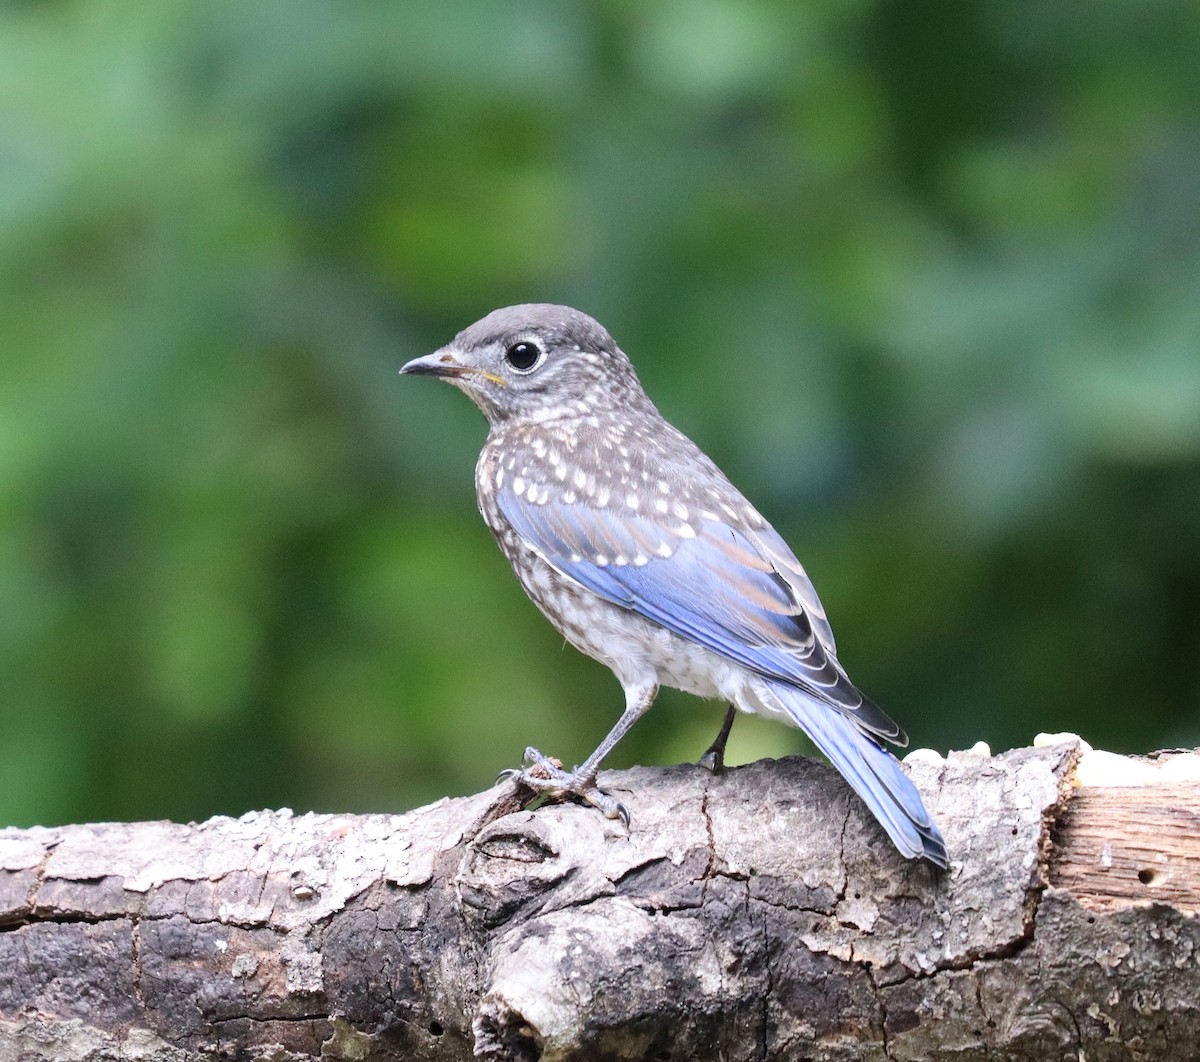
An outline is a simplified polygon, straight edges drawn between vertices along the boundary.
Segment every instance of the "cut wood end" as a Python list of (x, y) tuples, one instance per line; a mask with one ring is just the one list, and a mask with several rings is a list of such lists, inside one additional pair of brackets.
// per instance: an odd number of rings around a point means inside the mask
[(1200, 768), (1200, 754), (1194, 751), (1161, 752), (1152, 757), (1126, 757), (1085, 746), (1072, 778), (1074, 788), (1068, 806), (1056, 825), (1050, 871), (1050, 885), (1068, 890), (1088, 909), (1104, 911), (1152, 903), (1166, 903), (1185, 911), (1200, 912)]

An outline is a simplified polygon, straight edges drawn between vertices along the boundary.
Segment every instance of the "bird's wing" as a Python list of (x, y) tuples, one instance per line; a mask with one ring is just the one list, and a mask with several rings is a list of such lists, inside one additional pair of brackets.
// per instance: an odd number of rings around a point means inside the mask
[(567, 502), (558, 488), (532, 486), (517, 495), (507, 481), (496, 493), (497, 505), (514, 530), (554, 568), (610, 602), (632, 611), (751, 670), (795, 686), (851, 717), (864, 730), (900, 745), (908, 741), (899, 726), (855, 688), (834, 656), (832, 635), (811, 583), (785, 543), (765, 522), (762, 528), (737, 527), (710, 511), (696, 511), (672, 502), (663, 513), (654, 504), (630, 508), (622, 495), (604, 507), (580, 499)]

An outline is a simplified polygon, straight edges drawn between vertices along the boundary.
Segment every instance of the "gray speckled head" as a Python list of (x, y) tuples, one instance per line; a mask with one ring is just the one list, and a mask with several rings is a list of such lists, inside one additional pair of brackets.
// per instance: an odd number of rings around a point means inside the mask
[(512, 419), (545, 420), (565, 416), (584, 416), (608, 409), (651, 406), (626, 355), (619, 349), (606, 329), (590, 316), (567, 306), (548, 304), (522, 304), (497, 309), (459, 333), (452, 342), (436, 352), (406, 364), (400, 372), (442, 376), (473, 398), (493, 425)]
[(480, 347), (516, 334), (535, 332), (552, 344), (561, 347), (577, 346), (587, 350), (615, 352), (617, 347), (608, 331), (595, 319), (574, 308), (562, 305), (539, 303), (512, 305), (495, 310), (463, 330), (455, 337), (454, 344), (464, 350)]

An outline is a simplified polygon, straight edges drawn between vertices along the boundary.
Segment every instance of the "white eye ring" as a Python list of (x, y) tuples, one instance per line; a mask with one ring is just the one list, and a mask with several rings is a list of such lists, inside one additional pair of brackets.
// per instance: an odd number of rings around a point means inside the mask
[(537, 343), (527, 340), (523, 340), (512, 344), (505, 350), (505, 360), (512, 369), (521, 374), (529, 374), (536, 370), (545, 359), (545, 352)]

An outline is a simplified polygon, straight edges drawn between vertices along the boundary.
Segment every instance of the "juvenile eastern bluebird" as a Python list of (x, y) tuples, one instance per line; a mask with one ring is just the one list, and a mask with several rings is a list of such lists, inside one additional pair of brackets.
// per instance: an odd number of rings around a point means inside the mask
[(473, 324), (442, 349), (404, 365), (402, 373), (440, 376), (466, 393), (484, 412), (491, 429), (475, 470), (479, 510), (530, 598), (572, 645), (610, 667), (624, 687), (626, 710), (586, 762), (567, 773), (534, 749), (526, 749), (526, 769), (506, 773), (538, 792), (577, 795), (612, 817), (629, 818), (623, 806), (595, 785), (601, 761), (654, 701), (660, 684), (731, 702), (724, 727), (704, 759), (719, 764), (735, 706), (800, 727), (845, 777), (905, 856), (948, 866), (944, 840), (910, 780), (882, 742), (906, 745), (904, 731), (853, 685), (838, 661), (827, 616), (804, 569), (780, 536), (695, 444), (664, 419), (643, 390), (630, 362), (599, 322), (569, 307), (533, 303), (499, 309)]

